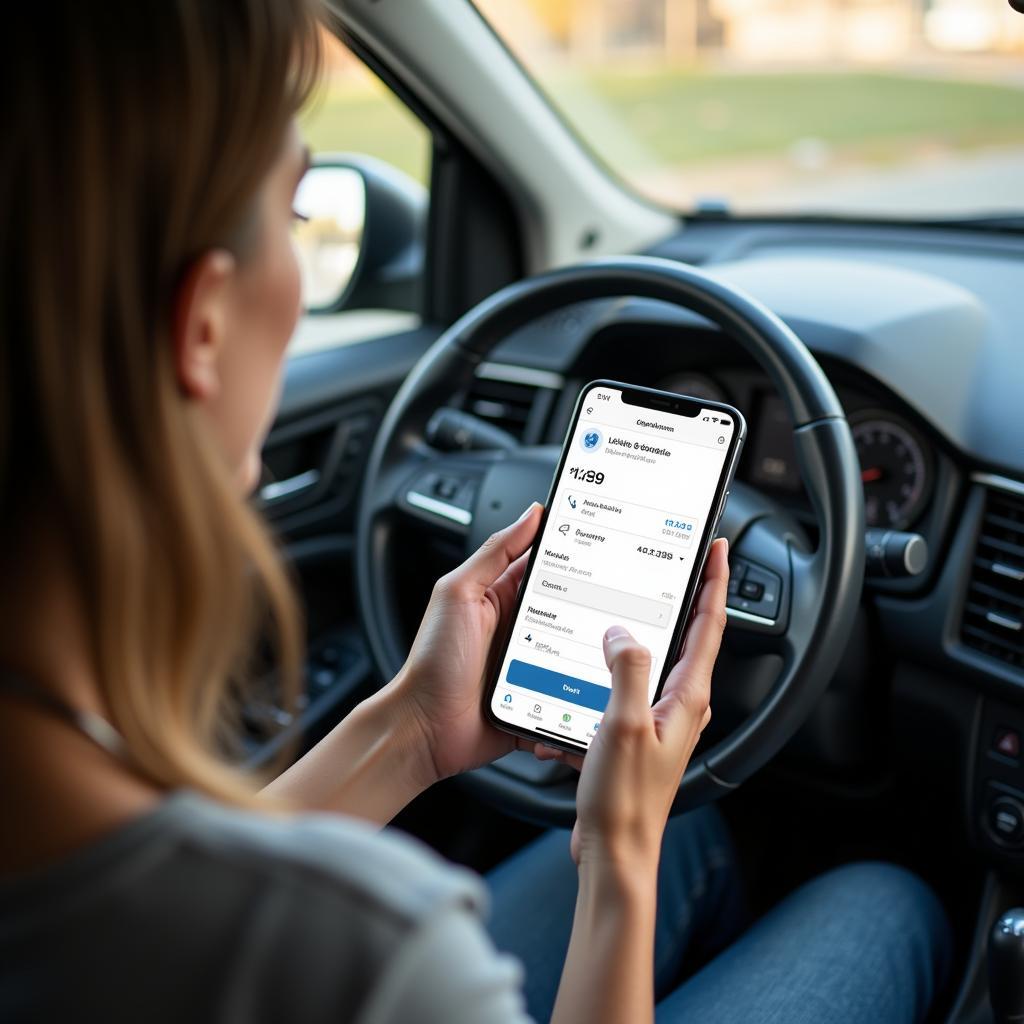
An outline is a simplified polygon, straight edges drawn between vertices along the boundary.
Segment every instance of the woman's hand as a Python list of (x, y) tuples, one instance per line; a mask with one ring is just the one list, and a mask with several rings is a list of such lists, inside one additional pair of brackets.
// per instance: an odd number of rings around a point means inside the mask
[[(648, 704), (650, 656), (622, 627), (611, 627), (604, 637), (604, 653), (612, 675), (612, 694), (599, 731), (584, 760), (577, 795), (577, 820), (570, 847), (579, 868), (579, 888), (573, 930), (552, 1019), (553, 1024), (584, 1020), (602, 1024), (627, 1020), (638, 1023), (654, 1021), (653, 961), (656, 908), (657, 866), (663, 832), (674, 795), (701, 732), (710, 719), (710, 679), (726, 620), (725, 607), (728, 575), (727, 544), (723, 539), (713, 545), (705, 571), (703, 587), (681, 659), (667, 678), (662, 696), (652, 709)], [(539, 757), (554, 756), (550, 748), (538, 748)], [(569, 755), (558, 755), (560, 760), (577, 761)]]
[[(469, 559), (437, 582), (405, 665), (391, 685), (400, 696), (404, 712), (421, 727), (424, 753), (430, 758), (425, 770), (438, 780), (486, 764), (518, 747), (517, 739), (490, 726), (482, 715), (483, 692), (493, 641), (506, 627), (526, 565), (526, 553), (536, 534), (543, 507), (535, 502), (509, 527), (491, 536)], [(518, 745), (531, 750), (534, 744), (519, 740)]]
[[(648, 696), (650, 654), (621, 626), (612, 627), (604, 636), (604, 654), (612, 675), (612, 694), (599, 731), (583, 763), (577, 794), (577, 820), (572, 839), (572, 853), (578, 864), (603, 863), (631, 870), (655, 870), (668, 813), (682, 776), (703, 729), (710, 720), (710, 681), (726, 621), (726, 596), (729, 570), (727, 541), (720, 539), (713, 545), (706, 565), (703, 586), (681, 659), (668, 676), (660, 700), (651, 708)], [(538, 747), (537, 754), (543, 759), (553, 757), (579, 765), (580, 759)]]

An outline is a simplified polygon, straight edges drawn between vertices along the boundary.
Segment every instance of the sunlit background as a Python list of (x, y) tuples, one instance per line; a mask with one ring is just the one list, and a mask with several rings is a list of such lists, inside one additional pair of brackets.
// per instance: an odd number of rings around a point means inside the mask
[[(476, 0), (480, 10), (578, 133), (612, 170), (640, 192), (679, 210), (724, 204), (736, 212), (796, 212), (897, 217), (955, 217), (1024, 210), (1024, 19), (1001, 0)], [(363, 151), (381, 157), (425, 182), (429, 173), (429, 143), (423, 127), (357, 62), (338, 45), (331, 47), (329, 83), (304, 120), (307, 136), (318, 149)]]

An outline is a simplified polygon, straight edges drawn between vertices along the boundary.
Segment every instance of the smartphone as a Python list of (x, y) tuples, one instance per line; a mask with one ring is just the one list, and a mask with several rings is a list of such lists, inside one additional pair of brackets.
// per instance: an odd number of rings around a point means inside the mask
[(595, 737), (610, 696), (611, 677), (603, 656), (602, 636), (613, 623), (623, 625), (651, 652), (650, 699), (654, 704), (679, 653), (746, 432), (743, 416), (729, 405), (601, 379), (586, 385), (578, 398), (512, 617), (510, 629), (498, 654), (494, 678), (484, 692), (485, 716), (502, 730), (577, 753), (586, 750)]

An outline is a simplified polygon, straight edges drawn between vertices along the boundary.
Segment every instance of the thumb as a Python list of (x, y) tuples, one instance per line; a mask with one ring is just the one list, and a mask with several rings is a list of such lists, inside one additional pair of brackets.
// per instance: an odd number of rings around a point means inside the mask
[(460, 566), (449, 575), (454, 582), (482, 588), (490, 586), (501, 577), (511, 564), (527, 550), (534, 539), (540, 522), (540, 511), (544, 507), (534, 501), (513, 524), (494, 534)]
[(621, 722), (637, 724), (650, 721), (649, 684), (651, 657), (649, 650), (638, 643), (623, 626), (612, 626), (604, 635), (604, 655), (612, 676), (612, 691), (606, 715)]

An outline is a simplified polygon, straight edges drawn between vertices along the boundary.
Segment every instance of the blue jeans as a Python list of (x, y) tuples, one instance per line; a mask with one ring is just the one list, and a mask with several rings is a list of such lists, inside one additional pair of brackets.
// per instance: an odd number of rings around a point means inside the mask
[[(655, 958), (656, 1020), (662, 1024), (685, 1021), (802, 1024), (917, 1022), (923, 1019), (948, 970), (951, 952), (950, 930), (943, 909), (930, 889), (912, 873), (886, 863), (864, 862), (836, 869), (803, 885), (741, 935), (745, 918), (742, 888), (728, 831), (717, 810), (705, 808), (671, 820), (665, 834), (659, 871)], [(546, 833), (486, 876), (493, 902), (489, 929), (497, 948), (516, 955), (526, 969), (526, 1004), (533, 1019), (542, 1023), (550, 1017), (569, 940), (577, 887), (576, 871), (568, 850), (568, 833)], [(715, 957), (692, 977), (684, 980), (686, 959)]]

